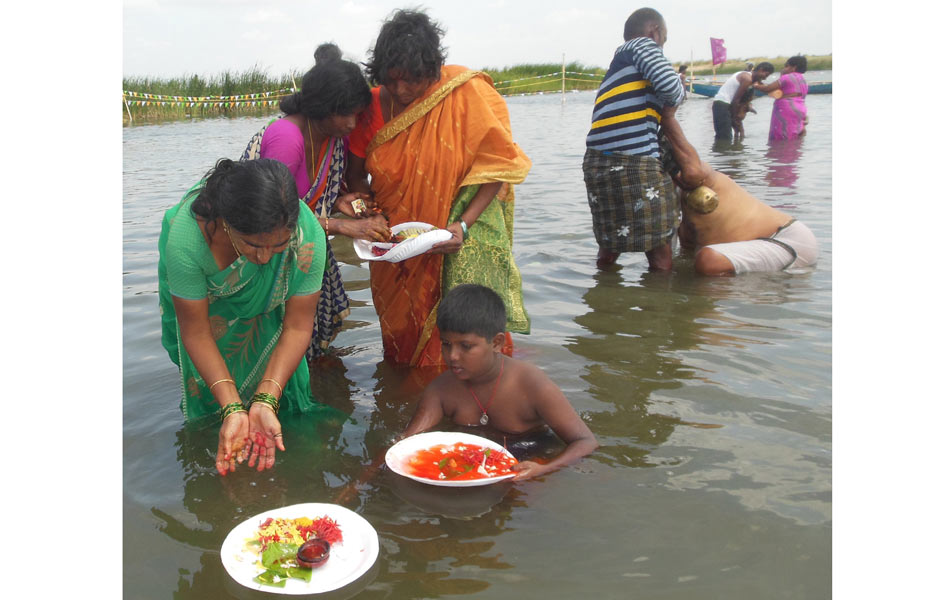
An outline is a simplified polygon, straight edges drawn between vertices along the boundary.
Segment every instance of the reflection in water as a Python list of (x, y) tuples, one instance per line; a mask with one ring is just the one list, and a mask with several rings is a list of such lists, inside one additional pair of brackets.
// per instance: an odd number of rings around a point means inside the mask
[(714, 139), (710, 153), (710, 157), (700, 157), (708, 161), (714, 158), (716, 162), (715, 169), (737, 180), (741, 180), (744, 172), (750, 167), (745, 144), (743, 140)]
[[(785, 201), (819, 238), (823, 253), (817, 268), (806, 274), (754, 274), (733, 278), (699, 278), (687, 258), (677, 257), (673, 276), (643, 273), (644, 260), (630, 260), (618, 271), (595, 274), (590, 258), (595, 252), (579, 167), (583, 146), (556, 143), (586, 136), (595, 91), (566, 99), (541, 97), (508, 99), (517, 138), (534, 162), (516, 215), (516, 246), (534, 330), (521, 346), (524, 357), (550, 372), (604, 445), (586, 460), (549, 477), (453, 497), (451, 492), (422, 488), (383, 470), (356, 486), (350, 502), (340, 502), (365, 517), (380, 533), (380, 559), (354, 591), (339, 591), (362, 598), (511, 597), (695, 598), (727, 596), (813, 598), (829, 597), (831, 532), (831, 96), (815, 96), (807, 140), (799, 158), (784, 158), (767, 142), (768, 118), (748, 118), (744, 142), (713, 145), (708, 102), (691, 101), (679, 109), (687, 134), (707, 161), (771, 206)], [(354, 310), (335, 344), (337, 356), (315, 365), (311, 382), (316, 398), (343, 412), (326, 425), (311, 417), (285, 424), (288, 449), (271, 472), (242, 470), (222, 480), (213, 469), (217, 429), (181, 429), (174, 369), (161, 347), (156, 301), (157, 234), (162, 212), (220, 156), (239, 154), (264, 119), (218, 119), (123, 130), (124, 230), (124, 566), (126, 595), (131, 598), (244, 598), (251, 592), (232, 583), (220, 563), (219, 546), (236, 523), (268, 509), (303, 502), (334, 502), (405, 426), (429, 376), (381, 363), (381, 345), (365, 262), (357, 260), (346, 237), (333, 240)], [(786, 167), (795, 175), (794, 187), (770, 187), (769, 171)]]
[(765, 155), (768, 160), (768, 168), (766, 174), (766, 180), (770, 187), (781, 187), (794, 188), (798, 177), (798, 162), (801, 155), (801, 147), (805, 137), (798, 137), (791, 139), (769, 141), (769, 148)]
[(228, 576), (224, 573), (219, 554), (221, 545), (231, 529), (248, 518), (276, 507), (306, 502), (330, 502), (331, 488), (345, 481), (345, 474), (357, 468), (359, 458), (343, 454), (339, 441), (346, 415), (335, 409), (327, 407), (318, 412), (282, 417), (282, 424), (288, 451), (278, 454), (277, 464), (269, 471), (259, 472), (244, 465), (225, 477), (219, 476), (213, 464), (218, 432), (216, 427), (198, 428), (186, 423), (176, 434), (176, 453), (184, 474), (183, 508), (190, 514), (177, 516), (156, 506), (150, 511), (161, 523), (159, 530), (170, 538), (189, 547), (204, 550), (199, 571), (188, 574), (180, 573), (178, 597), (212, 597), (196, 593), (207, 586), (217, 589)]
[(624, 281), (619, 271), (599, 271), (594, 276), (595, 284), (582, 298), (590, 311), (575, 318), (575, 322), (593, 335), (576, 337), (566, 345), (570, 351), (586, 359), (586, 371), (581, 377), (588, 383), (590, 395), (614, 408), (610, 411), (589, 413), (589, 425), (597, 434), (602, 445), (592, 458), (610, 463), (639, 467), (655, 465), (648, 455), (670, 436), (676, 425), (685, 424), (677, 418), (649, 411), (649, 400), (653, 392), (678, 388), (695, 375), (673, 352), (699, 344), (697, 317), (712, 311), (712, 300), (699, 296), (688, 296), (675, 290), (670, 275), (646, 271), (636, 286)]
[[(526, 507), (519, 490), (505, 484), (496, 484), (488, 487), (501, 489), (480, 491), (484, 498), (500, 492), (507, 494), (504, 501), (493, 506), (489, 512), (479, 517), (464, 519), (434, 517), (425, 512), (421, 513), (411, 505), (393, 504), (391, 508), (406, 516), (397, 521), (380, 524), (377, 529), (387, 553), (384, 571), (367, 591), (385, 592), (379, 597), (412, 598), (433, 598), (445, 595), (468, 594), (482, 591), (490, 587), (491, 583), (485, 580), (482, 570), (510, 570), (516, 567), (502, 558), (503, 554), (495, 548), (494, 538), (511, 529), (505, 526), (512, 516), (513, 509)], [(374, 500), (392, 503), (394, 499), (387, 494), (379, 494)]]

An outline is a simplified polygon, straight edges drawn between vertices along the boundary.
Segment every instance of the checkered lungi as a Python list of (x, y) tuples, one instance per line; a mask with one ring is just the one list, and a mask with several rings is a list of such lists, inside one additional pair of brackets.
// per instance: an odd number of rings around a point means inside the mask
[(613, 252), (646, 252), (670, 242), (679, 223), (679, 207), (674, 194), (674, 185), (671, 179), (662, 169), (661, 162), (655, 157), (602, 152), (588, 147), (584, 157), (583, 168), (596, 241), (600, 247)]

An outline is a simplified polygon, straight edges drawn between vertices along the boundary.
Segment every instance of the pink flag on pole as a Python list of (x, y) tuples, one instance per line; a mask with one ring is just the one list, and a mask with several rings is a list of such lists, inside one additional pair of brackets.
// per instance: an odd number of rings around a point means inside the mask
[(712, 56), (712, 61), (713, 65), (723, 64), (726, 60), (726, 49), (723, 39), (715, 38), (710, 37)]

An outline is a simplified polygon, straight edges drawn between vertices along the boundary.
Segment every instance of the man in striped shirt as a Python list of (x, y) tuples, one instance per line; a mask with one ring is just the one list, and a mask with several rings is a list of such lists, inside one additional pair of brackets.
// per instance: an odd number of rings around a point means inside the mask
[(678, 225), (678, 207), (674, 197), (674, 184), (661, 167), (658, 137), (661, 110), (667, 106), (677, 106), (684, 100), (685, 94), (680, 78), (661, 50), (667, 39), (667, 28), (661, 15), (652, 8), (641, 8), (630, 15), (625, 24), (624, 33), (625, 43), (619, 47), (599, 88), (594, 107), (583, 167), (594, 231), (599, 247), (597, 267), (605, 268), (615, 263), (620, 252), (645, 252), (651, 270), (672, 270), (672, 249), (670, 243)]

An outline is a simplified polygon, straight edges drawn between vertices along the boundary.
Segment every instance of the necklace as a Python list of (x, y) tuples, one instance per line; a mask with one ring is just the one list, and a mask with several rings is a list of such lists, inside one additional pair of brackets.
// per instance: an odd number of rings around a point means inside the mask
[(482, 410), (482, 415), (479, 420), (480, 425), (487, 425), (489, 422), (489, 418), (486, 412), (493, 402), (497, 388), (497, 386), (500, 380), (504, 370), (504, 359), (502, 358), (501, 368), (493, 386), (490, 398), (486, 406), (483, 407), (473, 389), (469, 386), (469, 390), (480, 410)]
[(231, 235), (231, 232), (229, 226), (226, 221), (223, 221), (223, 226), (226, 233), (228, 237), (234, 251), (237, 257), (237, 258), (241, 258), (242, 254), (237, 248)]

